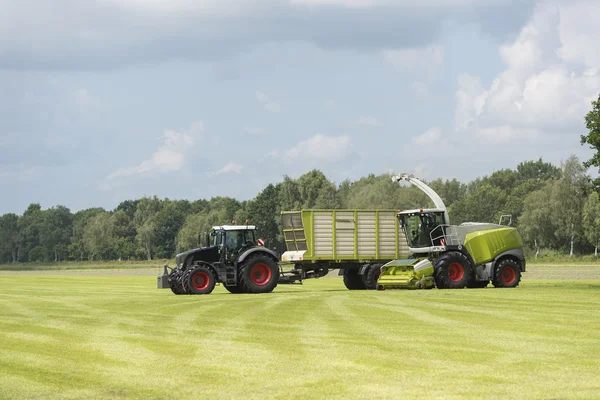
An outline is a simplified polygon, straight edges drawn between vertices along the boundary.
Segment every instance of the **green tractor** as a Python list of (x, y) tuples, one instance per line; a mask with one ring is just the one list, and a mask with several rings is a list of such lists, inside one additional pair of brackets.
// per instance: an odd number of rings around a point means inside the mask
[(412, 175), (403, 174), (392, 177), (394, 182), (406, 181), (420, 188), (433, 202), (435, 208), (401, 211), (396, 215), (405, 234), (411, 254), (409, 259), (392, 261), (382, 266), (378, 284), (382, 289), (405, 288), (431, 288), (436, 287), (441, 289), (480, 288), (488, 287), (490, 280), (494, 287), (508, 288), (518, 286), (521, 279), (521, 273), (525, 272), (526, 264), (521, 237), (516, 229), (510, 226), (512, 218), (507, 225), (501, 225), (504, 216), (501, 217), (499, 224), (470, 222), (459, 225), (450, 225), (446, 208), (442, 200), (435, 191)]

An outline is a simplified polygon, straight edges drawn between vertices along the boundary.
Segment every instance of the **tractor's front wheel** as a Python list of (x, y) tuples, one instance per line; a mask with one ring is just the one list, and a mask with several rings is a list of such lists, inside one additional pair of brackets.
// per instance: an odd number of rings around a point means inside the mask
[(510, 288), (518, 286), (521, 279), (521, 269), (518, 263), (511, 259), (503, 259), (497, 266), (495, 270), (494, 277), (492, 281), (493, 286), (497, 288)]
[(185, 288), (184, 288), (182, 280), (183, 274), (179, 269), (174, 269), (176, 270), (173, 270), (169, 277), (169, 285), (172, 292), (177, 295), (186, 294)]
[(267, 293), (272, 292), (277, 285), (279, 279), (280, 273), (277, 263), (271, 258), (265, 255), (257, 254), (251, 254), (248, 259), (244, 261), (239, 269), (239, 283), (238, 287), (244, 292), (249, 293)]
[(441, 255), (435, 262), (435, 282), (437, 287), (441, 289), (460, 289), (471, 285), (474, 278), (471, 265), (467, 257), (462, 253), (455, 251), (451, 251)]
[(210, 294), (213, 290), (216, 283), (214, 275), (211, 269), (203, 265), (192, 267), (192, 268), (185, 276), (184, 283), (186, 286), (187, 292), (191, 294), (195, 294), (199, 295), (204, 294)]

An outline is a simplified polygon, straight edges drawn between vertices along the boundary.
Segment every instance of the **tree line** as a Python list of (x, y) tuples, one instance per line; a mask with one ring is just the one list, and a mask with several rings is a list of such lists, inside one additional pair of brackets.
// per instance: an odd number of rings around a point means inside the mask
[[(268, 185), (252, 200), (242, 201), (227, 197), (217, 197), (192, 201), (163, 199), (151, 197), (123, 201), (115, 209), (91, 208), (73, 213), (61, 204), (43, 211), (38, 203), (30, 204), (22, 215), (6, 214), (0, 217), (0, 263), (74, 260), (147, 260), (172, 258), (176, 253), (200, 246), (206, 233), (214, 225), (248, 222), (258, 227), (258, 236), (265, 239), (266, 245), (279, 251), (284, 251), (280, 211), (307, 209), (403, 209), (433, 206), (426, 195), (411, 185), (394, 183), (389, 174), (371, 175), (355, 181), (346, 180), (337, 186), (318, 170), (313, 170), (295, 179), (285, 176), (281, 182)], [(590, 179), (582, 162), (574, 155), (558, 166), (539, 159), (522, 162), (513, 169), (503, 169), (468, 183), (452, 180), (435, 179), (427, 183), (440, 194), (447, 207), (452, 225), (472, 221), (497, 223), (503, 214), (512, 214), (512, 225), (518, 228), (527, 246), (537, 253), (542, 249), (551, 249), (573, 255), (596, 253), (600, 237), (600, 200), (597, 192), (590, 189)]]

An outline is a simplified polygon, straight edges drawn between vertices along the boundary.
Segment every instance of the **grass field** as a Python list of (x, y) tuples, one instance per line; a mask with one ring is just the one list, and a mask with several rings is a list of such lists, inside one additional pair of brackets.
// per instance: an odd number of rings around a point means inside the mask
[(281, 285), (268, 295), (232, 295), (219, 287), (209, 296), (175, 296), (168, 290), (156, 290), (156, 269), (134, 277), (138, 271), (92, 275), (71, 271), (0, 273), (0, 398), (14, 399), (29, 398), (487, 398), (552, 399), (598, 398), (600, 385), (600, 282), (597, 269), (579, 274), (577, 280), (565, 281), (571, 274), (547, 280), (525, 278), (517, 289), (398, 291), (346, 291), (339, 278), (306, 281), (302, 286)]

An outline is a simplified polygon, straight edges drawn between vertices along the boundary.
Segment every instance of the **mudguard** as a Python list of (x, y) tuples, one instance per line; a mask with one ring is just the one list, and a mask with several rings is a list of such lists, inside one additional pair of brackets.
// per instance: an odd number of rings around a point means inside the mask
[(269, 255), (277, 262), (279, 261), (276, 253), (273, 251), (265, 247), (261, 246), (257, 246), (249, 249), (243, 252), (239, 257), (236, 263), (240, 263), (244, 261), (249, 255), (254, 253), (259, 252), (265, 253)]

